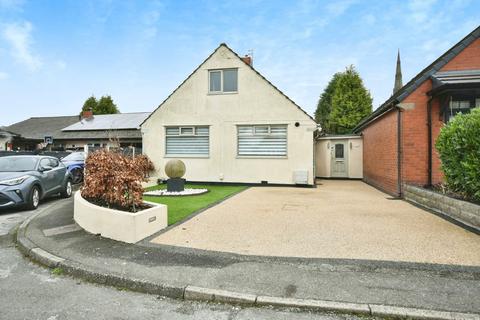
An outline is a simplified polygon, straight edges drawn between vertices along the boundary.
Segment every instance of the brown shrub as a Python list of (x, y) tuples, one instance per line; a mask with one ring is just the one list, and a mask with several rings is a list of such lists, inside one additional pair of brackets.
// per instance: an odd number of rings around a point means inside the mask
[(136, 212), (142, 207), (143, 199), (142, 201), (143, 190), (141, 182), (146, 180), (147, 173), (155, 168), (147, 156), (141, 155), (134, 158), (117, 153), (101, 150), (89, 154), (86, 160), (85, 164), (84, 185), (81, 192), (82, 197), (96, 204), (106, 207)]

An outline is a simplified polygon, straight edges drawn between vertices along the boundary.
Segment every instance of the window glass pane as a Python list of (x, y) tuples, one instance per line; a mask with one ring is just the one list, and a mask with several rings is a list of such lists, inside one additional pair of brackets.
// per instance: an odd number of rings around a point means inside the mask
[(239, 156), (259, 156), (263, 157), (276, 156), (287, 156), (287, 145), (286, 126), (273, 126), (279, 131), (284, 131), (284, 134), (279, 133), (270, 135), (266, 134), (253, 134), (253, 132), (259, 131), (265, 132), (265, 127), (268, 134), (268, 126), (238, 126), (238, 148), (237, 152)]
[(42, 159), (40, 162), (40, 167), (43, 167), (50, 166), (50, 160), (48, 159)]
[(179, 135), (179, 127), (170, 127), (166, 128), (166, 134), (169, 135)]
[(59, 161), (55, 159), (50, 159), (50, 165), (53, 169), (54, 168), (58, 167), (59, 163)]
[(223, 91), (226, 92), (236, 92), (237, 90), (237, 83), (238, 85), (237, 76), (237, 71), (236, 69), (232, 69), (230, 70), (223, 70)]
[(343, 159), (344, 157), (344, 144), (335, 144), (335, 158), (339, 159)]
[(209, 127), (196, 127), (196, 135), (208, 135), (209, 133)]
[(453, 109), (469, 109), (470, 107), (470, 101), (466, 100), (461, 100), (463, 101), (451, 101), (450, 103), (450, 107)]
[(264, 135), (269, 133), (268, 126), (255, 126), (255, 134), (260, 135)]
[(238, 126), (238, 134), (241, 135), (252, 135), (253, 133), (253, 126)]
[(477, 98), (475, 101), (475, 107), (480, 108), (480, 98)]
[[(189, 155), (193, 156), (197, 155), (204, 156), (209, 156), (209, 127), (182, 127), (181, 131), (186, 133), (179, 135), (167, 135), (166, 140), (166, 155)], [(166, 128), (169, 129), (177, 129), (176, 133), (180, 131), (178, 127), (176, 128)], [(198, 135), (193, 135), (194, 130)]]
[(194, 133), (194, 128), (192, 127), (181, 127), (180, 130), (180, 134), (183, 135), (193, 135)]
[(209, 72), (210, 78), (210, 92), (220, 92), (221, 90), (221, 71), (211, 71)]
[(273, 136), (273, 134), (278, 135), (286, 135), (287, 129), (287, 127), (285, 126), (271, 126), (270, 128), (270, 132)]

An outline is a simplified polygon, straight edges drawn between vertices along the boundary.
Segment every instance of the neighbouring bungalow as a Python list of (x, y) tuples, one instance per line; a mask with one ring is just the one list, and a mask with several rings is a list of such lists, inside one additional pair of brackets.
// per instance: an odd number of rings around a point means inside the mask
[(5, 151), (10, 150), (12, 149), (12, 145), (11, 142), (13, 139), (18, 137), (18, 135), (14, 133), (7, 130), (6, 129), (5, 127), (0, 127), (0, 151)]
[(165, 179), (164, 166), (169, 159), (181, 159), (186, 165), (186, 179), (190, 181), (252, 183), (265, 184), (314, 185), (315, 171), (314, 157), (315, 151), (314, 135), (317, 129), (317, 123), (309, 115), (252, 67), (252, 60), (250, 56), (240, 57), (225, 44), (221, 44), (172, 94), (145, 120), (141, 126), (143, 137), (143, 152), (151, 158), (157, 169), (157, 176)]
[(151, 114), (146, 112), (102, 115), (93, 115), (91, 111), (87, 111), (78, 116), (40, 117), (33, 117), (28, 119), (0, 129), (0, 150), (12, 150), (31, 151), (39, 149), (52, 150), (83, 150), (86, 145), (93, 148), (112, 146), (128, 147), (133, 146), (141, 150), (142, 144), (142, 138), (140, 130), (140, 124)]
[(480, 26), (476, 29), (422, 71), (405, 85), (401, 87), (400, 62), (398, 58), (396, 83), (393, 95), (369, 116), (362, 120), (354, 130), (355, 133), (361, 133), (363, 137), (363, 173), (365, 181), (393, 195), (402, 196), (402, 189), (405, 184), (428, 186), (442, 182), (443, 177), (440, 167), (440, 160), (435, 148), (435, 142), (443, 125), (459, 112), (466, 113), (473, 108), (480, 107)]

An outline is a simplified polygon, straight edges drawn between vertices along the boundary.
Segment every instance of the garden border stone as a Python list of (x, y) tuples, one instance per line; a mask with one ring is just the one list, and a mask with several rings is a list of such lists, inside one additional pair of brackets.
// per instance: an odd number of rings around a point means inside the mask
[(441, 194), (437, 192), (416, 186), (406, 184), (404, 187), (404, 198), (409, 202), (436, 213), (450, 221), (454, 220), (459, 225), (475, 233), (480, 234), (480, 205), (457, 199)]

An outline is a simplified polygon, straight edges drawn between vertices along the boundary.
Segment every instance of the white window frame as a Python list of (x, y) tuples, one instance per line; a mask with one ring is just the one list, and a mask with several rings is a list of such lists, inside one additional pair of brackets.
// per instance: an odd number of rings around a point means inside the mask
[[(280, 159), (284, 159), (288, 158), (288, 124), (261, 124), (255, 125), (241, 124), (237, 124), (237, 135), (236, 158), (251, 158)], [(279, 126), (285, 127), (285, 155), (239, 155), (240, 139), (239, 128), (242, 127), (248, 127), (248, 126), (252, 127), (252, 131), (251, 136), (273, 136), (278, 135), (271, 132), (271, 128)], [(256, 127), (268, 127), (268, 133), (256, 133)]]
[[(179, 126), (179, 135), (182, 136), (195, 136), (196, 131), (196, 127), (192, 126), (188, 126), (188, 127), (181, 126), (180, 128)], [(190, 129), (192, 130), (192, 134), (188, 133), (183, 133), (182, 130), (185, 129)], [(167, 135), (170, 136), (175, 136), (173, 135)]]
[[(210, 154), (210, 125), (198, 125), (180, 126), (170, 125), (164, 127), (165, 136), (164, 143), (164, 158), (209, 158)], [(184, 137), (189, 136), (193, 137), (195, 136), (204, 137), (208, 137), (208, 154), (167, 154), (167, 137)], [(193, 128), (193, 134), (182, 134), (182, 128)], [(167, 130), (170, 128), (178, 128), (178, 134), (167, 134)], [(199, 127), (204, 128), (208, 128), (208, 134), (200, 134), (197, 132)]]
[[(211, 94), (234, 94), (238, 93), (239, 82), (238, 79), (238, 68), (226, 68), (222, 69), (214, 69), (208, 70), (208, 93)], [(229, 91), (225, 92), (224, 89), (224, 78), (223, 74), (225, 70), (236, 70), (237, 72), (237, 90), (235, 91)], [(211, 73), (214, 72), (220, 72), (220, 91), (211, 91), (210, 85), (211, 81)]]

